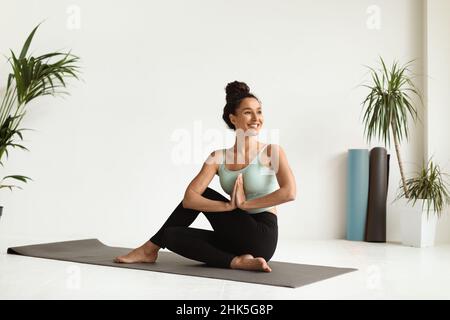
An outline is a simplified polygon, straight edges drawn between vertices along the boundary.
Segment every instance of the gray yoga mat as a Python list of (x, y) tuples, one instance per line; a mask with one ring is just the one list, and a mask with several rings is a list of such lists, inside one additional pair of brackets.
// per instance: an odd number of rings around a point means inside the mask
[(12, 254), (35, 257), (114, 267), (144, 270), (177, 274), (229, 280), (261, 284), (294, 288), (357, 270), (349, 268), (341, 268), (270, 261), (270, 265), (272, 269), (270, 273), (209, 267), (202, 263), (191, 260), (170, 252), (160, 251), (156, 263), (118, 264), (113, 261), (114, 257), (127, 253), (131, 249), (106, 246), (97, 239), (79, 240), (32, 245), (8, 248), (8, 254)]

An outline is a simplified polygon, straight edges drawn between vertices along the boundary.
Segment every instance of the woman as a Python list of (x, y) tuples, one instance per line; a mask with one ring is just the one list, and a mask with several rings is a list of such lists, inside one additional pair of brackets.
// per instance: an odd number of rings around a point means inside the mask
[[(234, 81), (226, 86), (226, 106), (224, 107), (223, 118), (229, 128), (235, 130), (236, 134), (235, 144), (231, 149), (212, 152), (186, 190), (183, 201), (178, 205), (158, 232), (148, 241), (138, 248), (123, 256), (117, 257), (114, 261), (120, 263), (155, 262), (160, 248), (167, 248), (174, 252), (187, 258), (203, 262), (211, 266), (216, 267), (270, 272), (271, 268), (267, 263), (274, 254), (278, 238), (277, 211), (275, 206), (295, 199), (296, 191), (295, 180), (282, 148), (276, 145), (265, 145), (256, 140), (264, 121), (260, 102), (245, 83)], [(189, 227), (201, 211), (206, 216), (214, 231), (198, 229)], [(230, 195), (230, 200), (207, 186), (217, 173), (219, 177), (221, 185), (225, 192)]]

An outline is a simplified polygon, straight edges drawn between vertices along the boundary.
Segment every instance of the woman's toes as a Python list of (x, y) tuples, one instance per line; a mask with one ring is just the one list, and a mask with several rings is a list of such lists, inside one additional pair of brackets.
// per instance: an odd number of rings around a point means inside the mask
[(117, 256), (114, 260), (115, 263), (122, 263), (123, 262), (122, 258), (124, 257), (120, 256), (118, 258)]
[(117, 263), (125, 263), (127, 260), (127, 255), (123, 255), (125, 256), (119, 256), (114, 259), (114, 262)]
[(261, 257), (257, 258), (255, 258), (259, 261), (262, 271), (269, 272), (271, 272), (272, 271), (270, 267), (265, 259)]

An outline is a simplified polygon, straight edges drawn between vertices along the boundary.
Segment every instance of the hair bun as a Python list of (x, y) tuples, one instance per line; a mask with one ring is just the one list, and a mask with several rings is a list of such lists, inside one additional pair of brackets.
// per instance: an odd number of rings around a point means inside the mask
[(233, 81), (235, 82), (228, 83), (225, 90), (226, 90), (226, 101), (228, 102), (237, 100), (245, 96), (250, 93), (250, 89), (246, 83), (237, 81)]

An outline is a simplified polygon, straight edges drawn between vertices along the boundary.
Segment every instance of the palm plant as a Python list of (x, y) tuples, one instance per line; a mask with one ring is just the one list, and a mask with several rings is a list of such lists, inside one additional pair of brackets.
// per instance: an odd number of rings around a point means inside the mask
[[(445, 206), (450, 204), (450, 194), (447, 183), (442, 177), (450, 175), (443, 173), (438, 165), (434, 164), (430, 158), (427, 165), (423, 164), (421, 169), (415, 177), (411, 178), (406, 181), (410, 197), (409, 202), (413, 200), (413, 206), (417, 200), (423, 200), (422, 210), (427, 202), (427, 217), (429, 217), (430, 209), (431, 205), (433, 205), (433, 210), (437, 215), (439, 219)], [(405, 196), (405, 192), (400, 192), (397, 197), (397, 199)]]
[(393, 138), (405, 197), (409, 198), (409, 192), (407, 183), (405, 177), (399, 147), (399, 145), (404, 138), (408, 139), (409, 127), (408, 129), (407, 115), (409, 114), (415, 122), (418, 118), (412, 99), (414, 95), (419, 97), (422, 103), (421, 95), (414, 85), (412, 80), (410, 68), (413, 61), (400, 65), (394, 61), (389, 71), (385, 63), (380, 56), (381, 66), (380, 70), (369, 67), (372, 81), (371, 85), (363, 85), (371, 91), (362, 103), (365, 110), (363, 121), (365, 125), (364, 132), (368, 142), (375, 136), (379, 139), (383, 140), (385, 145), (390, 146), (391, 134)]
[[(8, 147), (20, 148), (25, 150), (29, 150), (21, 145), (14, 142), (14, 137), (17, 136), (23, 141), (23, 137), (21, 133), (24, 129), (17, 129), (18, 123), (20, 123), (20, 120), (14, 124), (13, 123), (16, 118), (22, 118), (24, 114), (23, 113), (17, 116), (8, 116), (4, 121), (0, 123), (0, 164), (3, 168), (4, 164), (1, 160), (4, 153), (8, 158)], [(5, 188), (9, 188), (11, 191), (13, 187), (21, 188), (21, 187), (9, 184), (5, 184), (3, 183), (5, 180), (12, 179), (18, 180), (23, 182), (27, 182), (27, 180), (31, 180), (31, 178), (25, 176), (17, 175), (10, 175), (5, 177), (0, 180), (0, 189)]]
[[(32, 31), (26, 40), (18, 57), (11, 49), (11, 56), (8, 60), (12, 68), (12, 73), (8, 75), (6, 90), (0, 105), (0, 165), (4, 166), (2, 160), (4, 155), (8, 156), (8, 148), (12, 147), (29, 150), (15, 141), (18, 139), (23, 140), (22, 130), (23, 131), (28, 129), (19, 129), (19, 126), (26, 113), (26, 106), (35, 98), (47, 95), (69, 94), (63, 90), (66, 86), (64, 79), (72, 77), (78, 79), (79, 68), (78, 64), (79, 58), (71, 53), (53, 52), (35, 57), (31, 55), (27, 56), (28, 50), (35, 33), (39, 26), (38, 24)], [(13, 187), (21, 188), (14, 185), (7, 185), (1, 183), (8, 179), (13, 179), (24, 182), (31, 179), (28, 177), (20, 175), (9, 175), (0, 180), (0, 188), (9, 188), (11, 191)]]

